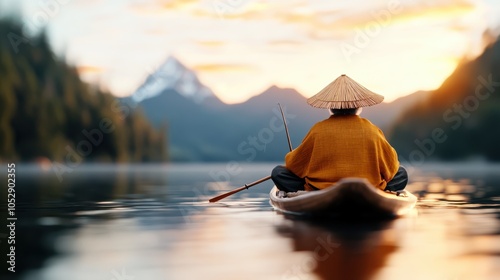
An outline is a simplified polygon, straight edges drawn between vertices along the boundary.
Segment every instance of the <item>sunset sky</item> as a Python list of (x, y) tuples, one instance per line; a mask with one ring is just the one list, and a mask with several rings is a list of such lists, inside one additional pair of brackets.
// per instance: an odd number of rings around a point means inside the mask
[(66, 57), (70, 63), (77, 65), (85, 80), (100, 84), (119, 96), (130, 95), (168, 56), (173, 55), (188, 67), (196, 71), (201, 81), (213, 90), (219, 98), (228, 103), (241, 102), (273, 85), (295, 88), (307, 97), (316, 93), (341, 74), (345, 73), (368, 88), (385, 96), (387, 101), (421, 90), (435, 89), (452, 72), (461, 59), (477, 56), (492, 37), (484, 35), (486, 30), (492, 30), (493, 35), (497, 36), (500, 16), (500, 0), (352, 0), (348, 1), (288, 0), (263, 1), (259, 0), (209, 0), (205, 1), (185, 0), (50, 0), (37, 1), (0, 0), (0, 14), (22, 12), (27, 32), (34, 32), (47, 25), (50, 40), (57, 54)]

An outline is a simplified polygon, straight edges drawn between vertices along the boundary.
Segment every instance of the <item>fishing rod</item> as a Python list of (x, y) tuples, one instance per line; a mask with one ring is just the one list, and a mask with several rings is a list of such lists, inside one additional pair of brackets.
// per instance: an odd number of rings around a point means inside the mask
[(290, 152), (291, 151), (293, 150), (291, 140), (289, 134), (288, 128), (285, 116), (284, 117), (284, 113), (280, 103), (278, 103), (278, 105), (280, 109), (283, 121), (286, 134), (288, 142)]

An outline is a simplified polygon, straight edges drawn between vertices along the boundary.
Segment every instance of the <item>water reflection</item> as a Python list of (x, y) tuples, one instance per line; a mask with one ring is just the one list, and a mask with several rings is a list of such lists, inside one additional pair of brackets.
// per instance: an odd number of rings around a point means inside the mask
[(276, 228), (280, 234), (293, 240), (293, 251), (307, 251), (311, 252), (300, 264), (287, 271), (286, 279), (309, 279), (310, 272), (316, 274), (319, 279), (371, 279), (386, 265), (387, 259), (392, 253), (398, 249), (398, 241), (399, 237), (392, 225), (395, 221), (352, 221), (336, 221), (328, 226), (323, 223), (312, 223), (307, 221), (295, 220), (289, 225)]
[[(106, 166), (90, 166), (77, 169), (60, 182), (54, 174), (32, 166), (18, 167), (17, 202), (18, 219), (16, 253), (18, 257), (17, 268), (25, 280), (92, 279), (120, 279), (122, 272), (139, 279), (426, 279), (499, 279), (500, 273), (496, 268), (500, 260), (500, 175), (498, 166), (452, 165), (430, 165), (413, 171), (411, 184), (407, 188), (419, 197), (418, 211), (404, 218), (384, 221), (311, 221), (287, 217), (272, 211), (268, 201), (269, 182), (238, 194), (217, 204), (209, 204), (205, 201), (211, 196), (266, 176), (273, 165), (245, 165), (242, 173), (223, 182), (214, 182), (213, 170), (224, 170), (224, 165)], [(2, 279), (14, 279), (2, 269)], [(0, 203), (4, 216), (6, 204)], [(1, 242), (3, 253), (6, 243)]]
[[(16, 172), (16, 215), (18, 219), (16, 223), (16, 266), (17, 276), (26, 271), (43, 267), (48, 259), (58, 254), (57, 241), (61, 234), (69, 230), (74, 230), (91, 220), (102, 219), (106, 220), (119, 218), (128, 211), (138, 211), (143, 207), (154, 207), (153, 201), (162, 198), (158, 193), (153, 193), (148, 189), (155, 185), (165, 185), (166, 179), (162, 171), (164, 167), (96, 165), (80, 166), (69, 173), (65, 173), (60, 177), (52, 170), (47, 170), (35, 165), (17, 165)], [(6, 221), (7, 206), (2, 200), (0, 204), (2, 216), (2, 220)], [(0, 242), (2, 252), (7, 252), (7, 242)], [(1, 181), (6, 181), (5, 167), (0, 174)], [(2, 279), (13, 276), (5, 273), (6, 269), (2, 269)], [(6, 254), (2, 253), (1, 262), (6, 264)], [(6, 190), (2, 188), (1, 197), (7, 197)]]

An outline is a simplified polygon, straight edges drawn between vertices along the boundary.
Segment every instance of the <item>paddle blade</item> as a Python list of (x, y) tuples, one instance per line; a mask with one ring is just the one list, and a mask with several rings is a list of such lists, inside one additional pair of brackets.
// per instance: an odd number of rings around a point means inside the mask
[(216, 202), (224, 198), (244, 190), (261, 183), (270, 179), (271, 179), (271, 176), (267, 176), (256, 181), (234, 190), (221, 195), (215, 197), (209, 200), (210, 203)]
[(211, 203), (216, 202), (227, 197), (239, 192), (247, 188), (248, 187), (244, 186), (239, 188), (223, 194), (210, 199), (209, 202)]

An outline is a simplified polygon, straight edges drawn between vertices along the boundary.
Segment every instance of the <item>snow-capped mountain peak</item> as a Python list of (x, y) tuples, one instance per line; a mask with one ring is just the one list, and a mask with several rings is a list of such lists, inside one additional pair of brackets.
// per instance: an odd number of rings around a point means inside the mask
[(147, 77), (145, 81), (136, 91), (132, 96), (132, 99), (137, 102), (153, 97), (167, 90), (172, 89), (187, 98), (192, 100), (197, 103), (200, 103), (208, 97), (213, 96), (213, 92), (199, 81), (195, 73), (186, 67), (174, 57), (172, 55), (151, 74)]

